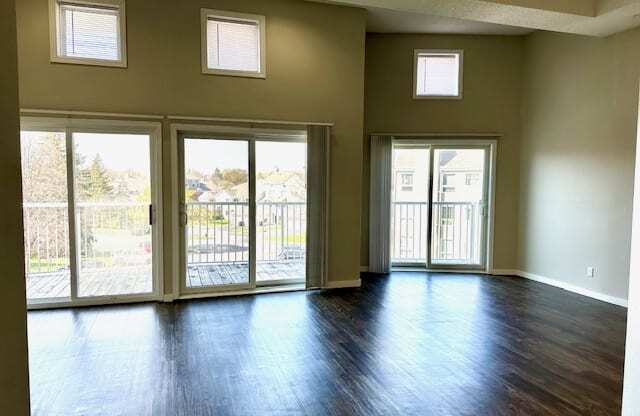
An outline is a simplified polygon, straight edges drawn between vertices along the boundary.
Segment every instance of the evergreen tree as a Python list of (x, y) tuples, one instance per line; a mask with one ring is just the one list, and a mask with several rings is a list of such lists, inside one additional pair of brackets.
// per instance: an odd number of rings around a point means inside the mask
[(84, 200), (88, 200), (95, 201), (109, 199), (113, 194), (113, 188), (110, 177), (99, 154), (96, 154), (90, 166), (80, 173), (79, 187)]

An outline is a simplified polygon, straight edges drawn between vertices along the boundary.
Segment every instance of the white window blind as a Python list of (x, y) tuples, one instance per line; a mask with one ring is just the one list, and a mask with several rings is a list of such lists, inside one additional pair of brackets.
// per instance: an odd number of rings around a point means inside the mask
[(433, 53), (417, 54), (416, 83), (416, 96), (435, 96), (456, 97), (460, 95), (460, 55), (456, 53), (445, 53), (439, 54)]
[(120, 12), (119, 7), (84, 5), (60, 2), (58, 14), (59, 18), (58, 27), (59, 42), (58, 47), (59, 55), (63, 57), (96, 59), (117, 61), (121, 60), (120, 30)]
[(207, 20), (207, 66), (211, 69), (232, 70), (252, 72), (261, 72), (260, 30), (259, 22), (246, 21), (210, 16)]

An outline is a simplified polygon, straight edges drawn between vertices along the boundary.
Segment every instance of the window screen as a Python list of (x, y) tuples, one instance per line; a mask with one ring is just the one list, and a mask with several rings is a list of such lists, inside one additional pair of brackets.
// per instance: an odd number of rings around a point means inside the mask
[(58, 26), (58, 52), (61, 57), (98, 59), (117, 61), (121, 60), (120, 33), (120, 11), (118, 7), (86, 5), (82, 5), (60, 2), (58, 12), (59, 21)]
[(252, 72), (260, 72), (260, 52), (260, 28), (258, 22), (231, 19), (227, 18), (208, 16), (207, 21), (207, 66), (211, 69), (232, 70)]
[(457, 97), (461, 95), (459, 82), (460, 78), (460, 53), (421, 53), (417, 55), (416, 82), (416, 90), (415, 92), (417, 96), (434, 96)]

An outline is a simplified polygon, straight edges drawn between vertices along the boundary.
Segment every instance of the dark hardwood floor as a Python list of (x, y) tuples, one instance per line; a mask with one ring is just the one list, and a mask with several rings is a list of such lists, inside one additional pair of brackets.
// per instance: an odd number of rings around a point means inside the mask
[(34, 415), (426, 415), (619, 415), (621, 405), (626, 309), (518, 278), (416, 273), (395, 273), (388, 277), (364, 276), (362, 289), (287, 293), (188, 301), (171, 304), (150, 304), (29, 312), (29, 334), (32, 405)]

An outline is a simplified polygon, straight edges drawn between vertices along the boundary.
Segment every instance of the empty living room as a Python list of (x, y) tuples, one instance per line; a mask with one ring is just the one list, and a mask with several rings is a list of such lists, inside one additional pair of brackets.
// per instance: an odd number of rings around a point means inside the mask
[(544, 415), (640, 416), (640, 154), (637, 150), (640, 100), (640, 0), (1, 0), (0, 9), (0, 294), (0, 416), (392, 415), (445, 416)]

